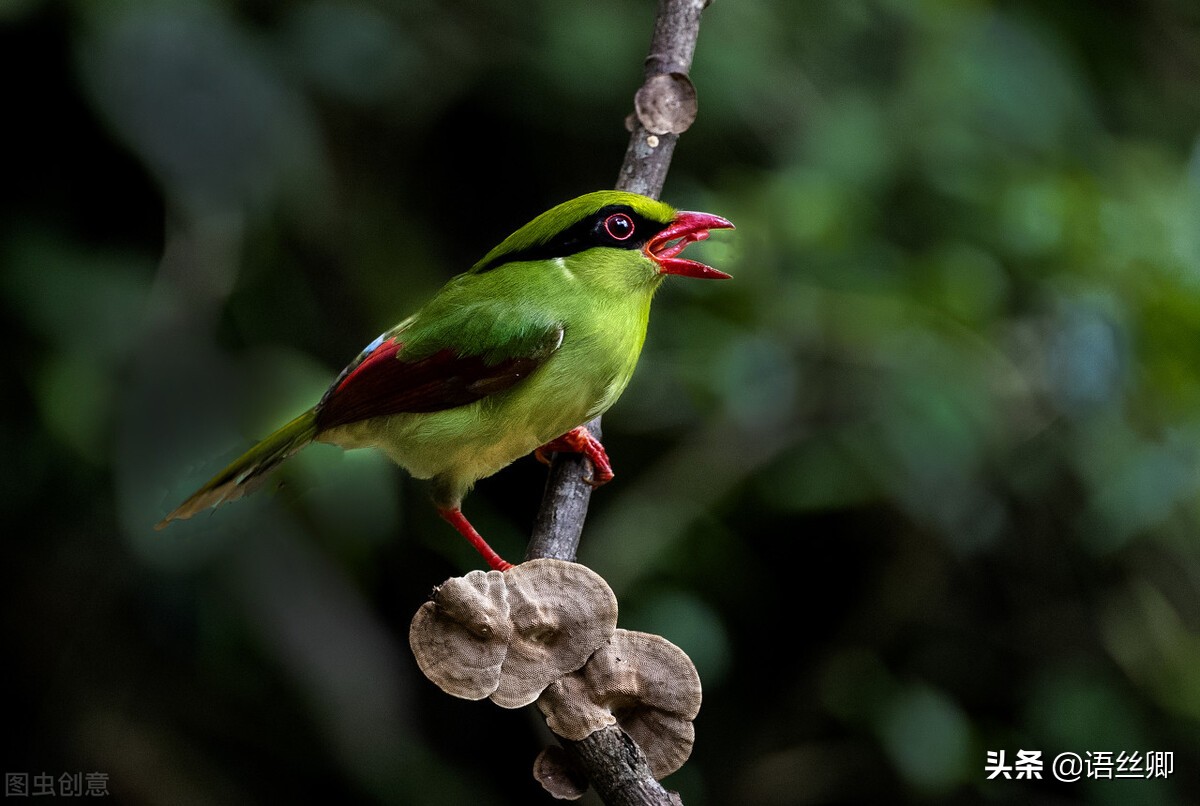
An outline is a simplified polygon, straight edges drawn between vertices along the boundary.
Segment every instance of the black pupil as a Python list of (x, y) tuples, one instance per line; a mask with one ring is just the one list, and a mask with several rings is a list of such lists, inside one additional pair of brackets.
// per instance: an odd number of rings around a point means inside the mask
[(631, 219), (627, 216), (622, 214), (617, 214), (609, 217), (605, 222), (608, 233), (614, 238), (620, 240), (626, 239), (632, 234), (633, 226)]

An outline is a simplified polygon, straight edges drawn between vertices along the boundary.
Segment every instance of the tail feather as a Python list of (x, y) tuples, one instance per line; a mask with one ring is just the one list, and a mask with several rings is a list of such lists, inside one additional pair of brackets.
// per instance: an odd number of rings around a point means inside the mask
[(235, 500), (254, 490), (267, 474), (286, 459), (304, 447), (314, 439), (317, 431), (315, 409), (310, 409), (257, 444), (206, 483), (154, 527), (160, 531), (173, 520), (190, 518), (197, 513), (225, 502)]

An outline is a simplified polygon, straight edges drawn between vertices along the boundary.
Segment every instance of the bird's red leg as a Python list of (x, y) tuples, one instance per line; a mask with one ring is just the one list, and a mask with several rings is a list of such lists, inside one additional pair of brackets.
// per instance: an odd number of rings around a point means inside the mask
[(506, 571), (514, 566), (502, 559), (487, 543), (468, 521), (458, 508), (445, 509), (439, 508), (437, 513), (455, 528), (483, 557), (491, 568), (498, 571)]
[(549, 454), (556, 452), (568, 452), (581, 453), (590, 460), (594, 469), (594, 476), (584, 478), (591, 486), (597, 487), (611, 480), (614, 476), (609, 459), (603, 446), (584, 426), (579, 426), (535, 450), (535, 456), (541, 463), (550, 464)]

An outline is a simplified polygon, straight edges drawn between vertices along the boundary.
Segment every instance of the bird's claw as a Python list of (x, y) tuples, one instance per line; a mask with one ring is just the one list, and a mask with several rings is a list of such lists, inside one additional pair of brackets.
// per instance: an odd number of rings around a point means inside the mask
[(597, 488), (609, 482), (614, 478), (614, 474), (609, 465), (605, 455), (605, 461), (600, 463), (593, 459), (593, 472), (587, 473), (582, 476), (583, 481), (593, 488)]
[(615, 478), (610, 463), (602, 444), (584, 427), (580, 426), (536, 449), (533, 454), (537, 460), (545, 464), (550, 465), (550, 454), (556, 452), (571, 452), (583, 454), (592, 463), (593, 471), (582, 476), (582, 480), (590, 486), (596, 488)]
[(602, 475), (598, 479), (591, 473), (587, 473), (581, 477), (583, 481), (594, 489), (599, 487), (605, 484), (613, 478), (614, 474), (610, 473)]

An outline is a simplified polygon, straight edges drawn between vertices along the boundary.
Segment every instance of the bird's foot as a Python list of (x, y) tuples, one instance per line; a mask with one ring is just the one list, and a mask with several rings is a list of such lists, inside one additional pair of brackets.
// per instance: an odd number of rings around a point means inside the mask
[(583, 454), (593, 465), (593, 473), (585, 476), (583, 481), (596, 488), (610, 481), (614, 476), (609, 459), (603, 446), (584, 426), (579, 426), (535, 450), (534, 456), (544, 464), (550, 464), (550, 454), (557, 452), (570, 452)]
[(454, 527), (480, 553), (491, 568), (498, 571), (506, 571), (514, 565), (504, 560), (494, 551), (467, 520), (458, 507), (447, 509), (438, 508), (439, 515)]

